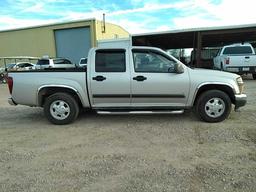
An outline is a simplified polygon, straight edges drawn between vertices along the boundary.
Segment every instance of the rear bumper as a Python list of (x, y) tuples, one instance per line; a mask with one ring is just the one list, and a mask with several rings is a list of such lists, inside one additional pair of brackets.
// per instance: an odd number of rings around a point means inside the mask
[(252, 74), (256, 73), (256, 68), (254, 65), (253, 67), (249, 66), (245, 66), (241, 67), (241, 66), (236, 67), (234, 66), (235, 67), (230, 67), (226, 66), (226, 71), (228, 72), (232, 72), (240, 74), (252, 73)]
[(8, 102), (9, 104), (14, 106), (18, 104), (16, 103), (15, 102), (12, 98), (8, 98)]
[(240, 95), (235, 95), (235, 109), (237, 109), (243, 106), (247, 103), (247, 95), (243, 94), (238, 94)]

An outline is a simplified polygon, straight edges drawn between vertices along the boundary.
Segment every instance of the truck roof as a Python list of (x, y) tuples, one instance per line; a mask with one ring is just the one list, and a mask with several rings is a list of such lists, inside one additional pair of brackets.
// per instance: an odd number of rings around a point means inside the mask
[(232, 44), (224, 46), (224, 47), (228, 47), (241, 46), (253, 46), (249, 43), (236, 43)]

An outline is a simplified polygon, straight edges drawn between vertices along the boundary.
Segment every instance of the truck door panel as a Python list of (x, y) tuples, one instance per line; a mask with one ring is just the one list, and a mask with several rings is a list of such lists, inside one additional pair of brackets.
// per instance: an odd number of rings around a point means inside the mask
[(187, 98), (189, 90), (189, 78), (188, 74), (186, 70), (183, 74), (178, 74), (174, 73), (174, 67), (175, 61), (170, 58), (168, 58), (162, 53), (154, 51), (135, 49), (133, 49), (132, 53), (134, 66), (131, 73), (131, 81), (132, 103), (133, 106), (143, 106), (147, 107), (154, 106), (173, 106), (171, 107), (180, 106), (186, 106)]
[(96, 51), (94, 61), (92, 62), (90, 80), (91, 93), (92, 103), (93, 107), (129, 107), (131, 98), (130, 97), (130, 76), (128, 62), (129, 59), (127, 51), (124, 49), (100, 49)]

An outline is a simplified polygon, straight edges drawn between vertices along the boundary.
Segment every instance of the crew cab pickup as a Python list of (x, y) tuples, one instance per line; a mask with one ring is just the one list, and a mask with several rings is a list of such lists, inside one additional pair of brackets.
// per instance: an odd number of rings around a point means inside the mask
[(92, 109), (101, 114), (147, 114), (156, 113), (181, 114), (184, 110), (194, 108), (201, 120), (208, 122), (220, 122), (227, 118), (234, 104), (236, 109), (246, 104), (246, 96), (243, 92), (244, 83), (240, 75), (212, 70), (192, 69), (186, 66), (172, 56), (160, 49), (151, 47), (141, 47), (123, 46), (125, 47), (99, 48), (93, 48), (89, 51), (87, 68), (50, 69), (38, 70), (9, 72), (8, 77), (8, 84), (11, 97), (8, 102), (13, 105), (19, 104), (23, 105), (43, 107), (45, 115), (49, 121), (55, 124), (67, 124), (73, 122), (77, 117), (81, 108)]
[(254, 49), (251, 44), (247, 43), (243, 44), (234, 44), (226, 46), (225, 46), (221, 49), (219, 51), (217, 55), (214, 59), (214, 68), (217, 69), (225, 71), (237, 73), (241, 75), (244, 74), (252, 74), (254, 80), (255, 78), (256, 80), (256, 57)]

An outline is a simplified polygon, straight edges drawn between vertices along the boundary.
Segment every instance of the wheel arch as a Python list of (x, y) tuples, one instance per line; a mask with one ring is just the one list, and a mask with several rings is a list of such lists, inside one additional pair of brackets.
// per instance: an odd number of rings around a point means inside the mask
[(216, 83), (204, 83), (200, 85), (199, 85), (196, 90), (193, 100), (193, 106), (195, 105), (200, 95), (205, 92), (209, 90), (219, 90), (225, 92), (229, 97), (232, 103), (235, 104), (235, 93), (234, 89), (230, 84)]
[(44, 85), (39, 88), (37, 94), (37, 105), (41, 107), (44, 105), (45, 99), (55, 93), (60, 92), (67, 93), (74, 97), (76, 101), (77, 101), (79, 106), (83, 106), (83, 105), (82, 101), (81, 96), (78, 91), (74, 88), (69, 86), (63, 85)]

